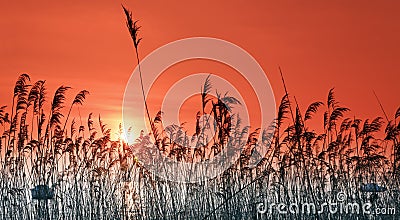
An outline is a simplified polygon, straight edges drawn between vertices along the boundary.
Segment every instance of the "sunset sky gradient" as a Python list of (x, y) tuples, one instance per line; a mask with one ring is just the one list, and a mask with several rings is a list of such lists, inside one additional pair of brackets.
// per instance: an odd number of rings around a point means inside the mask
[[(393, 118), (395, 111), (400, 105), (399, 87), (400, 83), (400, 2), (393, 0), (371, 1), (170, 1), (67, 1), (0, 1), (1, 20), (0, 49), (0, 105), (10, 105), (13, 86), (19, 74), (28, 73), (34, 82), (40, 79), (46, 80), (49, 96), (53, 95), (56, 88), (61, 85), (67, 85), (72, 87), (71, 97), (81, 90), (86, 88), (91, 93), (80, 112), (85, 118), (90, 111), (96, 115), (101, 114), (104, 121), (115, 131), (121, 121), (121, 109), (125, 86), (136, 65), (135, 55), (131, 39), (125, 25), (125, 19), (120, 2), (129, 8), (142, 27), (140, 34), (143, 39), (139, 48), (140, 57), (143, 58), (157, 48), (167, 43), (184, 38), (201, 36), (220, 38), (231, 42), (247, 50), (259, 63), (267, 74), (278, 102), (284, 94), (278, 66), (283, 70), (289, 93), (295, 97), (304, 111), (311, 102), (320, 100), (325, 102), (329, 89), (335, 87), (336, 95), (341, 104), (351, 109), (350, 117), (372, 118), (383, 115), (372, 91), (376, 92), (389, 116)], [(189, 66), (175, 68), (181, 71), (190, 70)]]

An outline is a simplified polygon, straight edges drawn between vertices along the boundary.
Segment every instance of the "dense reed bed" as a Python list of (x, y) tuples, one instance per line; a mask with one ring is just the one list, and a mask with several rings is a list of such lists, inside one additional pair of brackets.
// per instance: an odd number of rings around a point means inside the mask
[[(1, 195), (0, 216), (4, 219), (208, 219), (365, 219), (395, 219), (400, 216), (396, 213), (383, 215), (340, 213), (295, 213), (279, 214), (275, 208), (262, 214), (257, 211), (257, 205), (261, 203), (267, 206), (273, 203), (314, 203), (318, 206), (323, 203), (337, 200), (336, 196), (340, 191), (348, 195), (345, 201), (362, 204), (370, 202), (377, 207), (390, 207), (399, 210), (398, 201), (399, 149), (400, 109), (392, 119), (387, 121), (380, 117), (370, 120), (344, 117), (349, 109), (339, 105), (334, 96), (334, 91), (330, 90), (326, 102), (313, 102), (302, 115), (300, 107), (290, 101), (287, 95), (282, 98), (274, 125), (274, 132), (268, 143), (257, 140), (259, 130), (240, 128), (240, 122), (230, 115), (228, 106), (239, 104), (233, 98), (207, 99), (212, 84), (209, 78), (204, 84), (204, 105), (217, 121), (217, 134), (211, 145), (205, 145), (193, 151), (186, 147), (183, 140), (189, 138), (181, 126), (168, 126), (168, 132), (160, 130), (161, 116), (160, 112), (151, 120), (153, 133), (140, 135), (131, 147), (122, 140), (110, 140), (110, 131), (99, 117), (96, 121), (91, 113), (84, 125), (78, 125), (76, 118), (69, 119), (71, 109), (82, 104), (88, 92), (84, 90), (78, 93), (69, 105), (64, 104), (68, 87), (61, 86), (56, 90), (47, 114), (43, 106), (47, 99), (45, 81), (38, 81), (30, 85), (30, 77), (23, 73), (16, 82), (10, 114), (5, 106), (1, 108), (0, 119), (2, 132), (1, 143)], [(239, 159), (222, 174), (212, 179), (198, 183), (176, 183), (161, 179), (144, 168), (133, 153), (147, 154), (145, 148), (139, 148), (151, 136), (156, 139), (155, 146), (167, 156), (180, 161), (206, 160), (218, 154), (227, 144), (239, 141), (245, 148)], [(267, 153), (256, 167), (248, 167), (251, 149), (256, 146), (269, 148)], [(40, 186), (47, 186), (54, 195), (47, 198), (33, 199), (31, 189)], [(322, 133), (317, 133), (309, 125), (318, 111), (324, 112)], [(387, 188), (384, 192), (365, 192), (360, 189), (368, 183), (375, 183)], [(241, 138), (246, 132), (250, 134), (248, 139)]]
[[(211, 99), (212, 79), (207, 78), (202, 89), (202, 106), (196, 118), (196, 133), (188, 137), (183, 126), (172, 126), (162, 129), (162, 112), (152, 116), (146, 111), (152, 130), (151, 134), (141, 133), (134, 144), (129, 145), (121, 139), (111, 140), (111, 132), (99, 117), (94, 117), (91, 113), (85, 121), (70, 114), (72, 109), (83, 104), (88, 91), (82, 89), (70, 103), (66, 103), (66, 94), (70, 87), (61, 86), (56, 90), (52, 99), (48, 99), (45, 81), (41, 80), (33, 83), (27, 74), (21, 74), (15, 84), (11, 107), (0, 107), (1, 154), (0, 181), (0, 218), (5, 219), (399, 219), (399, 154), (400, 108), (393, 117), (362, 119), (347, 116), (348, 108), (342, 106), (336, 101), (333, 88), (329, 91), (327, 100), (314, 102), (304, 109), (285, 94), (279, 104), (276, 118), (272, 125), (272, 133), (241, 126), (240, 119), (231, 113), (230, 107), (241, 104), (233, 97), (216, 95)], [(153, 145), (166, 156), (175, 160), (188, 162), (208, 160), (222, 151), (229, 144), (240, 145), (244, 148), (239, 159), (219, 176), (199, 183), (178, 183), (165, 180), (148, 171), (134, 155), (152, 153), (141, 147), (151, 139), (155, 141)], [(398, 212), (384, 214), (340, 212), (294, 212), (280, 213), (272, 204), (313, 203), (316, 207), (333, 202), (371, 204), (371, 211), (384, 207)], [(192, 150), (186, 147), (186, 139), (202, 135), (199, 116), (206, 113), (211, 114), (216, 120), (216, 135), (210, 143)], [(129, 11), (125, 10), (128, 20), (127, 24), (137, 52), (140, 40), (137, 35), (139, 28), (133, 20)], [(251, 153), (255, 147), (263, 147), (268, 150), (256, 167), (248, 167)], [(323, 126), (323, 131), (312, 127), (318, 124)], [(320, 118), (313, 118), (319, 111), (324, 115)], [(45, 102), (50, 103), (50, 109), (45, 109)], [(371, 190), (366, 190), (371, 184), (375, 187)], [(346, 196), (339, 199), (340, 192)]]

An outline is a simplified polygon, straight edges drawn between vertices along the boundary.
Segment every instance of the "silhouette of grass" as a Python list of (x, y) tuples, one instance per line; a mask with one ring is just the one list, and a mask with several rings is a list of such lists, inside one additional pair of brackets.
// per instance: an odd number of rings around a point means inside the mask
[[(337, 202), (337, 193), (342, 192), (348, 195), (345, 201), (361, 204), (371, 202), (373, 207), (392, 207), (399, 211), (399, 157), (400, 107), (392, 118), (385, 123), (380, 116), (372, 120), (347, 117), (348, 108), (342, 106), (336, 101), (333, 88), (329, 91), (326, 103), (319, 101), (311, 103), (303, 114), (299, 105), (286, 93), (281, 100), (273, 126), (274, 131), (269, 138), (266, 131), (241, 126), (240, 118), (231, 114), (230, 107), (240, 104), (234, 97), (215, 95), (219, 99), (211, 98), (211, 77), (206, 78), (202, 90), (202, 106), (196, 118), (196, 133), (192, 136), (187, 135), (183, 126), (171, 126), (161, 129), (162, 115), (160, 111), (152, 120), (148, 114), (153, 134), (142, 133), (131, 147), (121, 139), (111, 140), (110, 131), (100, 118), (95, 122), (92, 113), (88, 117), (87, 124), (78, 126), (74, 118), (69, 122), (71, 110), (75, 105), (82, 105), (89, 92), (84, 90), (78, 93), (65, 112), (67, 86), (60, 86), (54, 94), (49, 111), (45, 112), (44, 103), (48, 100), (45, 80), (40, 80), (30, 85), (30, 75), (22, 74), (17, 80), (13, 93), (12, 105), (10, 109), (4, 106), (0, 108), (0, 126), (2, 133), (0, 141), (0, 197), (0, 218), (5, 219), (398, 219), (400, 214), (387, 215), (336, 213), (294, 213), (280, 214), (275, 208), (263, 214), (257, 212), (257, 205), (262, 202), (267, 208), (273, 204), (312, 203), (319, 205), (330, 202)], [(150, 134), (154, 136), (156, 148), (171, 159), (188, 162), (205, 161), (217, 155), (229, 144), (244, 146), (239, 159), (220, 175), (207, 181), (196, 183), (178, 183), (164, 180), (149, 172), (134, 154), (146, 155), (152, 153), (139, 147), (148, 143)], [(208, 113), (216, 119), (217, 134), (207, 145), (201, 137), (204, 126), (200, 126), (199, 116), (206, 114), (206, 109), (212, 109)], [(248, 167), (251, 152), (256, 147), (269, 147), (256, 167)], [(128, 20), (127, 24), (133, 40), (136, 51), (139, 43), (136, 22), (132, 22), (131, 13), (124, 8)], [(323, 111), (323, 133), (316, 133), (310, 123), (319, 111)], [(194, 137), (198, 138), (198, 148), (192, 150), (187, 147), (187, 140)], [(46, 191), (32, 196), (31, 191), (35, 187)], [(265, 140), (256, 139), (261, 131)], [(372, 193), (369, 186), (380, 191)], [(380, 130), (384, 137), (377, 137)], [(133, 152), (140, 148), (142, 152)]]

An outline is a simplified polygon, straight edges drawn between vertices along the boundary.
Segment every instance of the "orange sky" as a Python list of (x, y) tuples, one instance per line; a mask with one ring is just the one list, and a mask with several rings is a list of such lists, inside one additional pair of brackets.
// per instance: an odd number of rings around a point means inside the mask
[(29, 73), (33, 81), (45, 79), (49, 89), (49, 94), (53, 94), (56, 87), (63, 84), (73, 87), (72, 95), (84, 88), (91, 92), (81, 113), (86, 115), (90, 112), (101, 115), (114, 131), (121, 119), (121, 107), (125, 86), (135, 66), (135, 56), (130, 37), (126, 29), (124, 16), (120, 3), (132, 10), (135, 18), (140, 20), (142, 41), (140, 47), (140, 57), (144, 57), (157, 48), (172, 41), (188, 37), (205, 36), (223, 39), (239, 45), (253, 55), (266, 72), (278, 102), (284, 93), (278, 69), (280, 65), (284, 72), (290, 94), (295, 95), (303, 110), (313, 101), (321, 100), (325, 101), (329, 89), (335, 87), (338, 101), (352, 110), (351, 116), (366, 117), (375, 117), (382, 114), (374, 96), (372, 90), (376, 91), (388, 114), (392, 116), (400, 104), (398, 92), (400, 66), (398, 64), (400, 57), (400, 2), (394, 0), (372, 1), (254, 1), (182, 1), (76, 1), (37, 1), (0, 1), (0, 60), (0, 105), (9, 105), (15, 80), (20, 73)]

